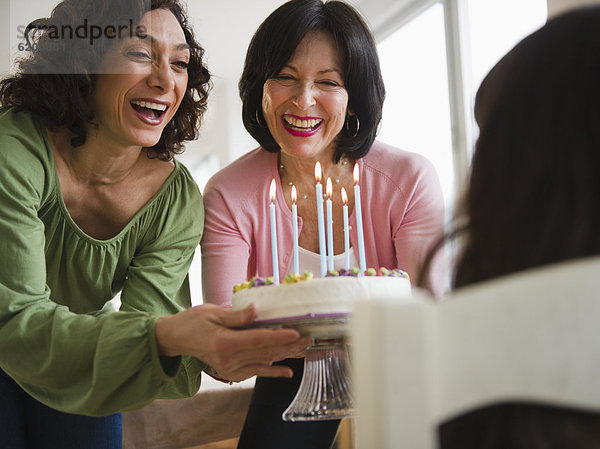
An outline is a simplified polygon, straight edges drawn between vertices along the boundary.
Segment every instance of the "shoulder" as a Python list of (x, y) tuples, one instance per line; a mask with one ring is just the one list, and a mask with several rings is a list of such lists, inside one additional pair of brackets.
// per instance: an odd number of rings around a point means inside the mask
[(43, 126), (32, 113), (11, 107), (0, 107), (0, 145), (2, 145), (2, 152), (5, 157), (8, 151), (16, 153), (20, 150), (28, 150), (33, 153), (47, 153), (43, 133)]
[(213, 175), (207, 183), (205, 191), (213, 188), (228, 189), (236, 189), (243, 185), (245, 189), (249, 184), (255, 183), (261, 184), (266, 173), (275, 162), (277, 158), (275, 153), (270, 153), (259, 147), (243, 155)]
[(188, 215), (201, 214), (203, 209), (202, 202), (202, 196), (199, 187), (191, 174), (184, 164), (176, 160), (176, 164), (168, 190), (172, 199), (172, 203), (183, 211)]
[(367, 178), (386, 180), (400, 186), (408, 183), (412, 184), (426, 180), (437, 179), (437, 175), (433, 164), (425, 157), (419, 154), (403, 150), (381, 142), (375, 141), (370, 150), (363, 159), (363, 169)]
[(183, 164), (176, 161), (175, 169), (151, 202), (145, 206), (145, 210), (138, 218), (140, 232), (144, 234), (147, 241), (157, 242), (165, 240), (159, 236), (169, 235), (167, 241), (174, 239), (181, 241), (190, 241), (191, 245), (198, 244), (203, 228), (204, 212), (202, 198), (198, 187), (191, 174)]
[(241, 204), (254, 198), (258, 192), (264, 192), (268, 187), (271, 178), (276, 171), (277, 154), (268, 152), (260, 147), (245, 154), (227, 166), (216, 173), (210, 178), (205, 187), (203, 192), (206, 204), (211, 202), (213, 198), (218, 197), (225, 199), (229, 202), (235, 202)]
[(31, 113), (11, 107), (0, 107), (0, 168), (4, 182), (18, 183), (30, 187), (42, 188), (42, 183), (47, 184), (53, 180), (54, 167), (50, 149), (44, 135), (45, 129), (41, 122)]
[(10, 106), (0, 107), (0, 128), (4, 131), (9, 132), (25, 132), (36, 127), (37, 121), (32, 113), (16, 107)]
[(379, 141), (375, 141), (370, 150), (364, 158), (364, 162), (365, 166), (382, 173), (408, 172), (416, 172), (426, 170), (432, 170), (434, 165), (424, 156), (416, 153), (407, 151), (384, 143)]

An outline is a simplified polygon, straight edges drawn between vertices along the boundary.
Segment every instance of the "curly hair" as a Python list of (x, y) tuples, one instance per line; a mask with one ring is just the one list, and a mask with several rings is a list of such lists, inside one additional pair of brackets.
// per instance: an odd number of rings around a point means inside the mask
[[(198, 138), (198, 130), (207, 107), (207, 101), (210, 88), (210, 74), (203, 61), (204, 50), (195, 38), (179, 0), (64, 0), (53, 9), (50, 17), (36, 20), (28, 25), (25, 35), (31, 52), (29, 56), (18, 61), (18, 69), (15, 75), (0, 81), (0, 104), (9, 105), (30, 111), (40, 117), (45, 126), (52, 130), (66, 128), (72, 133), (71, 144), (76, 148), (86, 142), (88, 125), (95, 123), (91, 99), (94, 92), (100, 62), (112, 44), (117, 31), (129, 30), (130, 34), (146, 12), (157, 9), (166, 9), (173, 13), (182, 29), (190, 52), (187, 87), (180, 106), (171, 121), (166, 125), (158, 142), (153, 146), (146, 149), (148, 157), (157, 158), (167, 161), (184, 151), (184, 142)], [(85, 25), (86, 38), (73, 38), (73, 31)], [(94, 30), (104, 30), (104, 35), (94, 35)]]
[[(314, 31), (322, 31), (331, 35), (340, 54), (345, 86), (349, 97), (348, 110), (360, 120), (360, 126), (356, 133), (342, 131), (336, 138), (336, 150), (333, 158), (336, 163), (344, 156), (357, 159), (366, 155), (375, 139), (381, 118), (385, 92), (375, 41), (368, 27), (358, 12), (351, 6), (341, 1), (301, 0), (290, 0), (271, 13), (259, 27), (254, 35), (248, 48), (243, 71), (239, 84), (239, 91), (242, 102), (242, 118), (245, 128), (264, 149), (271, 152), (278, 152), (280, 148), (267, 127), (261, 126), (263, 85), (267, 80), (276, 76), (292, 56), (296, 48), (307, 34)], [(359, 127), (353, 123), (349, 128), (353, 130)]]

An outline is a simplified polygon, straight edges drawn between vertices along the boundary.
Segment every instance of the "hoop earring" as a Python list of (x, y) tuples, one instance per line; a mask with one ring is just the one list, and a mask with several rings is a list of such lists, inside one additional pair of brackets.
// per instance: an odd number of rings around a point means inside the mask
[[(360, 127), (360, 122), (358, 116), (354, 114), (348, 116), (346, 120), (346, 130), (349, 136), (351, 137), (355, 137), (358, 135)], [(354, 117), (356, 120), (356, 128), (353, 134), (350, 131), (349, 122), (351, 117)]]
[(262, 128), (266, 128), (266, 126), (262, 123), (261, 122), (259, 118), (259, 113), (258, 108), (255, 112), (255, 118), (258, 125)]

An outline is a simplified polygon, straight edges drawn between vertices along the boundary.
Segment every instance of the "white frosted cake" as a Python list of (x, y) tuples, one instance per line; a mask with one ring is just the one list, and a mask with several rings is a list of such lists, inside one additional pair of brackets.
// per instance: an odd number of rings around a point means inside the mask
[(234, 310), (243, 308), (252, 303), (256, 304), (258, 311), (257, 322), (274, 321), (289, 319), (344, 316), (352, 312), (354, 303), (359, 300), (394, 299), (410, 296), (411, 292), (411, 285), (408, 275), (400, 270), (389, 271), (382, 269), (387, 275), (360, 276), (335, 276), (313, 279), (309, 275), (307, 280), (302, 280), (305, 276), (280, 285), (264, 285), (264, 281), (250, 281), (236, 287), (232, 300), (232, 306)]

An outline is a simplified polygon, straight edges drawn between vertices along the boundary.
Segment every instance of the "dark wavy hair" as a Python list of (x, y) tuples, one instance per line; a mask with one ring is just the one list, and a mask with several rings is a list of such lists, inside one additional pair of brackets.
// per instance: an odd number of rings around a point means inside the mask
[(385, 90), (375, 43), (369, 28), (356, 10), (342, 1), (300, 0), (291, 0), (281, 6), (269, 15), (256, 31), (248, 48), (243, 71), (239, 84), (239, 91), (242, 102), (242, 118), (245, 128), (262, 147), (271, 152), (278, 152), (280, 148), (267, 127), (261, 126), (257, 119), (262, 120), (262, 100), (263, 86), (267, 80), (276, 76), (289, 60), (304, 37), (310, 32), (321, 31), (331, 35), (340, 53), (345, 87), (349, 96), (348, 109), (359, 118), (360, 124), (358, 134), (353, 136), (356, 125), (353, 118), (348, 131), (343, 131), (336, 137), (335, 163), (344, 155), (355, 160), (366, 155), (375, 139), (382, 113)]
[(600, 82), (600, 7), (588, 7), (557, 17), (523, 40), (494, 67), (484, 80), (476, 96), (475, 114), (480, 130), (473, 158), (468, 189), (460, 207), (455, 229), (445, 240), (458, 236), (464, 246), (455, 268), (454, 286), (459, 287), (534, 267), (566, 260), (600, 254)]
[(94, 123), (94, 113), (91, 100), (95, 87), (96, 75), (103, 69), (98, 65), (115, 39), (105, 34), (94, 40), (90, 38), (74, 38), (66, 30), (75, 30), (85, 24), (88, 34), (94, 26), (105, 31), (109, 26), (114, 34), (116, 30), (133, 29), (148, 10), (166, 9), (173, 13), (180, 25), (190, 48), (190, 59), (188, 67), (188, 85), (180, 106), (172, 119), (166, 126), (157, 145), (146, 149), (149, 157), (156, 157), (162, 160), (171, 160), (174, 155), (183, 152), (184, 142), (198, 138), (198, 128), (207, 107), (207, 100), (210, 87), (210, 74), (203, 62), (204, 50), (195, 39), (184, 10), (178, 0), (64, 0), (53, 9), (50, 17), (37, 20), (28, 25), (25, 35), (32, 54), (18, 62), (17, 74), (0, 81), (0, 104), (11, 105), (35, 113), (49, 129), (67, 128), (72, 134), (71, 144), (76, 147), (85, 144), (87, 126)]

